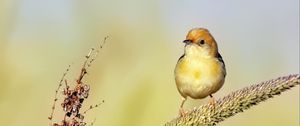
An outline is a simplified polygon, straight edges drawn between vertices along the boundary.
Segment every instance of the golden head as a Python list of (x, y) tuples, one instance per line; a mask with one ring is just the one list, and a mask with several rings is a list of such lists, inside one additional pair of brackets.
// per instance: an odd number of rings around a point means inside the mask
[(197, 46), (199, 49), (207, 51), (210, 54), (208, 55), (216, 56), (218, 51), (218, 47), (216, 42), (215, 40), (208, 30), (204, 28), (195, 28), (191, 30), (187, 33), (186, 40), (184, 40), (184, 43), (188, 44), (186, 45), (192, 44), (193, 46)]

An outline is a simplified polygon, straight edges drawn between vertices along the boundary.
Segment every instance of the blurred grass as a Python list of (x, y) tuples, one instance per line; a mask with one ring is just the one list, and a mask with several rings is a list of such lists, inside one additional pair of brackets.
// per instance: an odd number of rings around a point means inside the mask
[[(90, 48), (97, 45), (107, 34), (110, 38), (93, 65), (86, 80), (92, 85), (91, 96), (86, 104), (95, 104), (104, 99), (105, 103), (98, 108), (88, 114), (86, 119), (91, 122), (96, 117), (96, 125), (113, 126), (125, 125), (136, 126), (146, 126), (161, 125), (177, 115), (180, 101), (180, 96), (176, 89), (173, 74), (173, 70), (177, 60), (183, 52), (183, 46), (181, 42), (184, 38), (187, 31), (193, 27), (208, 27), (218, 42), (220, 50), (225, 61), (228, 73), (224, 87), (217, 93), (216, 97), (223, 96), (229, 92), (247, 85), (290, 73), (299, 73), (299, 1), (293, 0), (286, 2), (276, 1), (268, 2), (254, 1), (245, 4), (232, 1), (217, 4), (213, 1), (151, 1), (141, 0), (121, 1), (69, 0), (63, 1), (57, 0), (49, 1), (29, 0), (25, 1), (9, 0), (1, 0), (0, 5), (0, 79), (1, 83), (0, 94), (0, 109), (2, 124), (10, 126), (29, 125), (37, 126), (49, 124), (47, 117), (50, 111), (55, 89), (62, 74), (69, 64), (73, 64), (69, 73), (69, 82), (74, 82), (84, 57)], [(221, 125), (266, 125), (281, 126), (283, 121), (286, 125), (299, 126), (299, 89), (294, 89), (282, 95), (234, 117), (222, 123)], [(190, 108), (208, 101), (204, 100), (188, 100), (185, 108)], [(250, 6), (246, 4), (256, 5), (258, 6)]]

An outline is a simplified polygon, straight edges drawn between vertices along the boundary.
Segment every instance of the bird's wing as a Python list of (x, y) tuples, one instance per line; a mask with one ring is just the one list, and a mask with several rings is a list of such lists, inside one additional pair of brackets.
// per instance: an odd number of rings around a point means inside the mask
[(177, 62), (181, 60), (185, 55), (184, 53), (178, 60)]
[(218, 51), (217, 56), (218, 57), (216, 57), (219, 62), (221, 63), (223, 68), (224, 68), (224, 73), (225, 71), (224, 76), (226, 76), (226, 70), (224, 61), (222, 57)]

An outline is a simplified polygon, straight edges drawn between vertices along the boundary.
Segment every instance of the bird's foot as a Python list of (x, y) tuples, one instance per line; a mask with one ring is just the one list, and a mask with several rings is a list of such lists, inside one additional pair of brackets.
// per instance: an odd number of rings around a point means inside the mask
[(216, 101), (214, 97), (211, 95), (210, 94), (209, 105), (209, 106), (213, 108), (214, 110), (216, 106)]
[(188, 110), (183, 110), (185, 109), (181, 108), (179, 110), (179, 115), (180, 117), (184, 117), (188, 114)]

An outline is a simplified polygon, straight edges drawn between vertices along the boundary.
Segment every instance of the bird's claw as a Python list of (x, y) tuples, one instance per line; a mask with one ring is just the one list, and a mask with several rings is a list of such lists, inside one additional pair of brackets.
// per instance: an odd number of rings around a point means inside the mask
[(188, 113), (188, 110), (184, 110), (183, 108), (180, 108), (179, 113), (180, 118), (181, 117), (185, 117)]
[(209, 101), (209, 106), (213, 108), (214, 110), (216, 106), (216, 99), (215, 101), (214, 97), (211, 97)]

